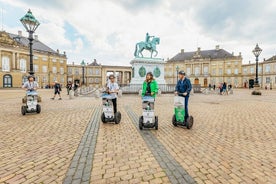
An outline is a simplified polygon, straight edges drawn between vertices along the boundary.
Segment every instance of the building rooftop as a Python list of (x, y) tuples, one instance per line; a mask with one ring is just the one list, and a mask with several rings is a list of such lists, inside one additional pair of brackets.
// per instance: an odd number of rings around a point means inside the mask
[[(40, 41), (38, 40), (37, 36), (35, 36), (33, 42), (33, 50), (42, 52), (46, 52), (62, 56), (64, 56), (66, 55), (65, 52), (62, 54), (58, 52), (60, 51), (56, 51), (52, 49)], [(18, 44), (25, 47), (29, 47), (29, 41), (27, 37), (22, 36), (21, 32), (19, 30), (19, 34), (7, 33), (6, 34), (13, 40)]]
[(183, 48), (181, 51), (181, 52), (176, 55), (172, 58), (168, 60), (168, 62), (177, 61), (182, 61), (196, 59), (214, 59), (227, 58), (231, 58), (235, 57), (234, 54), (232, 54), (228, 52), (223, 49), (220, 49), (219, 46), (216, 46), (216, 49), (210, 50), (200, 50), (200, 48), (199, 47), (197, 51), (189, 52), (184, 52)]

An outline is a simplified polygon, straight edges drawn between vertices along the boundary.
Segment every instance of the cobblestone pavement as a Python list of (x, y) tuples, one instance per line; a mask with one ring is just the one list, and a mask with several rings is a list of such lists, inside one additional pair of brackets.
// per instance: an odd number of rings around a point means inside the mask
[[(182, 183), (181, 180), (172, 180), (173, 171), (186, 174), (191, 180), (182, 181), (189, 183), (195, 182), (200, 183), (268, 183), (274, 184), (276, 180), (276, 95), (276, 91), (263, 91), (263, 96), (251, 96), (249, 90), (236, 90), (233, 95), (226, 96), (195, 94), (190, 97), (190, 114), (194, 116), (194, 127), (189, 130), (179, 127), (174, 127), (171, 122), (173, 110), (173, 95), (157, 96), (155, 110), (159, 118), (159, 130), (139, 130), (135, 121), (141, 113), (141, 99), (136, 95), (126, 95), (118, 99), (119, 109), (122, 114), (122, 122), (117, 125), (109, 123), (105, 124), (101, 123), (99, 118), (100, 108), (100, 99), (88, 97), (79, 97), (71, 100), (63, 93), (63, 100), (50, 100), (53, 90), (39, 90), (42, 97), (42, 112), (38, 114), (29, 114), (22, 116), (20, 112), (21, 98), (24, 93), (20, 90), (0, 90), (0, 183), (90, 183), (124, 183)], [(168, 160), (171, 164), (164, 165)]]

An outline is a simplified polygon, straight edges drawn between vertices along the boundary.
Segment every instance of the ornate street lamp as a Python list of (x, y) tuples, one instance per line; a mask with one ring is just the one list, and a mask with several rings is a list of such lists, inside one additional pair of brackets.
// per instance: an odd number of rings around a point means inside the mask
[(82, 82), (83, 86), (85, 82), (84, 77), (85, 79), (84, 72), (85, 63), (83, 59), (81, 63), (82, 69)]
[(258, 58), (262, 51), (262, 50), (258, 45), (257, 43), (256, 46), (253, 51), (252, 51), (256, 58), (256, 75), (255, 82), (255, 86), (259, 87), (258, 74)]
[(260, 90), (259, 92), (257, 88), (261, 87), (259, 86), (258, 75), (258, 58), (262, 51), (262, 50), (258, 45), (257, 43), (256, 46), (253, 51), (252, 51), (256, 58), (256, 72), (255, 85), (254, 83), (255, 90), (251, 93), (254, 95), (261, 95), (261, 93)]
[(179, 66), (176, 66), (176, 70), (177, 74), (176, 73), (177, 79), (176, 84), (178, 82), (178, 78)]
[(36, 20), (32, 13), (30, 9), (29, 9), (26, 15), (20, 19), (21, 23), (22, 23), (26, 30), (29, 34), (29, 40), (30, 64), (30, 69), (29, 73), (30, 75), (34, 75), (33, 66), (33, 51), (32, 47), (33, 43), (33, 34), (37, 28), (40, 24), (38, 20)]

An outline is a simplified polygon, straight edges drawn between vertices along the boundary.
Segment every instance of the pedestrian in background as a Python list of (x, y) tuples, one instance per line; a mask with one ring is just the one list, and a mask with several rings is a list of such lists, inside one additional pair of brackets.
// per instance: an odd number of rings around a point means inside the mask
[(71, 89), (72, 91), (72, 82), (70, 81), (69, 80), (66, 86), (67, 90), (67, 94), (68, 96)]
[(54, 87), (54, 94), (53, 98), (50, 99), (54, 100), (57, 94), (59, 95), (59, 100), (62, 100), (60, 93), (62, 90), (61, 91), (61, 87), (60, 83), (57, 82), (59, 81), (55, 81), (55, 83), (53, 87)]

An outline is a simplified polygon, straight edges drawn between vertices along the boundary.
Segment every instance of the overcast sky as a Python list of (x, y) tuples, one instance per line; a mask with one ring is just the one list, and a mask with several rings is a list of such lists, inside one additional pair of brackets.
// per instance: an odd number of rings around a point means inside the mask
[(32, 10), (33, 14), (41, 23), (36, 32), (40, 40), (55, 50), (66, 51), (69, 63), (80, 63), (83, 59), (87, 62), (91, 62), (95, 59), (102, 64), (123, 65), (130, 65), (129, 63), (134, 56), (133, 55), (136, 43), (144, 40), (147, 32), (151, 35), (160, 37), (160, 45), (156, 46), (159, 53), (158, 57), (166, 59), (175, 56), (182, 48), (186, 51), (196, 51), (198, 46), (203, 50), (214, 49), (216, 45), (236, 55), (241, 51), (243, 58), (243, 63), (248, 63), (249, 60), (254, 61), (255, 59), (252, 52), (257, 42), (263, 50), (259, 59), (267, 59), (276, 54), (276, 1), (266, 0), (259, 1), (255, 0), (135, 0), (40, 0), (0, 0), (0, 5), (2, 9), (2, 15), (1, 26), (5, 31), (15, 33), (22, 29), (24, 36), (28, 36), (19, 20), (19, 19), (24, 16), (29, 8)]

